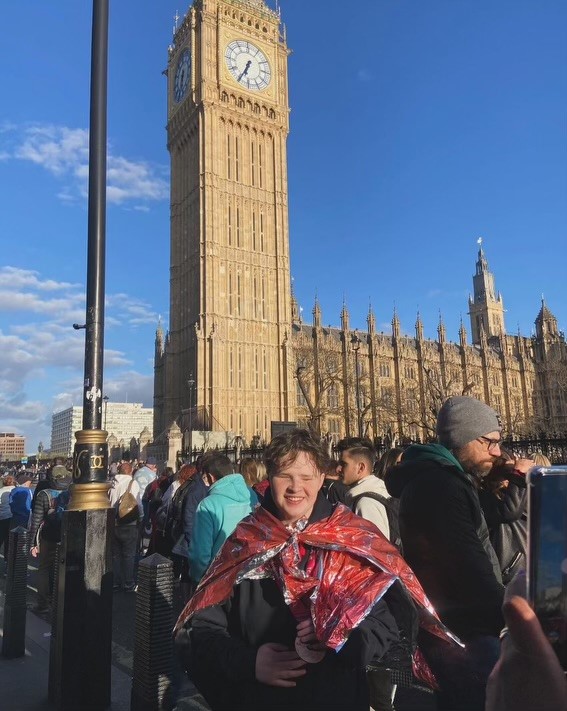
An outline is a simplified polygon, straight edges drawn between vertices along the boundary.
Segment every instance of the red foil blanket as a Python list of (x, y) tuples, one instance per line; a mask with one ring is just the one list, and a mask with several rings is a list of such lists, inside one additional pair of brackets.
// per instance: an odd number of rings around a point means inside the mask
[[(309, 525), (303, 520), (291, 531), (260, 505), (251, 516), (243, 521), (226, 541), (176, 623), (176, 631), (199, 610), (222, 603), (228, 599), (234, 586), (246, 579), (275, 578), (294, 615), (300, 619), (310, 612), (318, 639), (334, 650), (339, 650), (350, 635), (396, 580), (400, 581), (418, 607), (421, 627), (442, 638), (460, 644), (459, 640), (441, 622), (416, 577), (397, 550), (372, 523), (354, 514), (340, 503), (328, 518)], [(414, 669), (422, 677), (428, 677), (427, 670)], [(300, 565), (305, 550), (309, 556), (306, 564)]]

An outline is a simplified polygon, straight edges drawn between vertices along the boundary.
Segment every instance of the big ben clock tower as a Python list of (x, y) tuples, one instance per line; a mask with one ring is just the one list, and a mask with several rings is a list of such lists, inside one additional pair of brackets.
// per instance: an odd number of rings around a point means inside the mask
[(294, 413), (290, 397), (291, 375), (288, 354), (291, 319), (286, 141), (289, 129), (287, 73), (288, 50), (280, 32), (280, 17), (261, 0), (196, 0), (174, 35), (168, 62), (168, 147), (171, 157), (170, 331), (165, 338), (159, 329), (156, 341), (154, 435), (158, 436), (176, 420), (183, 428), (229, 431), (250, 439), (255, 435), (269, 439), (271, 421), (291, 420)]

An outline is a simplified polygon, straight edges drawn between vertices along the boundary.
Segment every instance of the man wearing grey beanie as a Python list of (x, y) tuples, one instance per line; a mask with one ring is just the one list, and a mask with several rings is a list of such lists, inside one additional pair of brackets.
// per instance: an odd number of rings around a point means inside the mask
[(499, 632), (504, 625), (501, 609), (504, 590), (498, 561), (489, 539), (489, 532), (481, 510), (477, 490), (478, 479), (487, 475), (500, 453), (501, 426), (498, 414), (486, 404), (472, 397), (456, 396), (445, 401), (438, 413), (436, 430), (439, 444), (411, 445), (404, 452), (401, 463), (386, 475), (386, 486), (391, 495), (400, 499), (400, 530), (405, 557), (443, 621), (465, 644), (464, 650), (455, 653), (440, 641), (432, 638), (425, 641), (424, 651), (439, 684), (436, 707), (441, 711), (484, 711), (487, 678), (499, 654)]

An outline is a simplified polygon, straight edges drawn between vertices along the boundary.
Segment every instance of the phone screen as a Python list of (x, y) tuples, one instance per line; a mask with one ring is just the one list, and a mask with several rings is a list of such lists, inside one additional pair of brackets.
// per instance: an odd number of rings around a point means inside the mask
[(528, 558), (528, 585), (529, 597), (546, 635), (557, 654), (564, 669), (567, 669), (567, 468), (536, 468), (529, 473), (528, 482), (529, 549)]

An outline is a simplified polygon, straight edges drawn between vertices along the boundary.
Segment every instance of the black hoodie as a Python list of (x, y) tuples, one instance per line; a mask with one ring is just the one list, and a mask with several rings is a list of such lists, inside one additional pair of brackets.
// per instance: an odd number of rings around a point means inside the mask
[(389, 493), (400, 500), (400, 530), (405, 558), (416, 575), (443, 622), (464, 641), (480, 635), (497, 635), (504, 624), (501, 609), (504, 591), (498, 561), (489, 540), (488, 530), (480, 506), (477, 491), (472, 477), (465, 473), (449, 451), (439, 445), (413, 445), (406, 450), (401, 464), (389, 470), (385, 480)]

